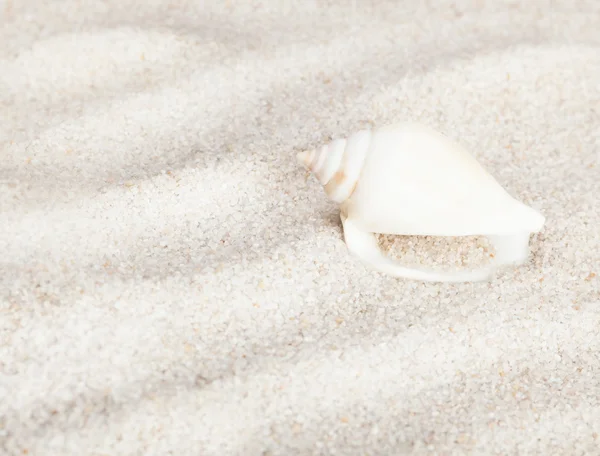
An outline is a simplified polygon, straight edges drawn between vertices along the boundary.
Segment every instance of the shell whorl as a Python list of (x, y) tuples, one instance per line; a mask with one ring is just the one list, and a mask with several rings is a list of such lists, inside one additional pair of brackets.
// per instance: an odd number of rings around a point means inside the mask
[(368, 130), (361, 130), (346, 138), (336, 139), (318, 148), (301, 152), (297, 156), (298, 161), (311, 171), (324, 187), (326, 193), (331, 200), (341, 203), (350, 197), (356, 187), (366, 157), (371, 144), (372, 132)]

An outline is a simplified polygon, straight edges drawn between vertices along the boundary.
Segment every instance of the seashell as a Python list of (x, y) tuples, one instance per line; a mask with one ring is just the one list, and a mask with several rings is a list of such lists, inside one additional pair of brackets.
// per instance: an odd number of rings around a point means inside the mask
[[(529, 255), (529, 236), (541, 230), (545, 222), (544, 216), (514, 198), (462, 147), (448, 137), (422, 124), (408, 122), (384, 126), (373, 130), (361, 130), (344, 139), (336, 139), (316, 149), (300, 152), (297, 156), (298, 161), (313, 174), (323, 186), (328, 197), (339, 204), (345, 242), (350, 252), (375, 270), (394, 276), (425, 281), (448, 282), (487, 281), (499, 266), (523, 264)], [(497, 251), (492, 267), (473, 270), (446, 272), (406, 267), (384, 255), (375, 238), (376, 233), (394, 235), (463, 236), (487, 236)]]

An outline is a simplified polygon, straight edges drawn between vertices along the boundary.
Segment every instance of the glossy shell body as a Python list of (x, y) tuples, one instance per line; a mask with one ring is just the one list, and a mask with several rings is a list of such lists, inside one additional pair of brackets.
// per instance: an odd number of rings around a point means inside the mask
[(384, 127), (371, 136), (371, 142), (353, 193), (346, 202), (348, 217), (356, 221), (359, 227), (367, 231), (401, 235), (460, 236), (473, 235), (496, 235), (538, 231), (544, 224), (544, 216), (511, 197), (497, 182), (467, 151), (441, 134), (419, 124), (406, 124), (398, 126)]

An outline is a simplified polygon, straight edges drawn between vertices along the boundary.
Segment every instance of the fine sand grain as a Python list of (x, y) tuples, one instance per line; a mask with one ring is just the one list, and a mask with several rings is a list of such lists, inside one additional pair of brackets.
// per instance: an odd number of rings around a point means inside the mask
[[(237, 1), (2, 0), (0, 4), (0, 455), (215, 455), (565, 455), (600, 454), (600, 4), (597, 0), (479, 1)], [(369, 270), (347, 253), (337, 208), (295, 159), (297, 152), (365, 127), (404, 120), (424, 122), (464, 144), (510, 193), (547, 216), (545, 229), (531, 239), (531, 259), (520, 268), (504, 270), (488, 283), (438, 284), (394, 279)], [(381, 237), (383, 250), (408, 262), (444, 268), (486, 263), (493, 253), (482, 239), (451, 240)]]

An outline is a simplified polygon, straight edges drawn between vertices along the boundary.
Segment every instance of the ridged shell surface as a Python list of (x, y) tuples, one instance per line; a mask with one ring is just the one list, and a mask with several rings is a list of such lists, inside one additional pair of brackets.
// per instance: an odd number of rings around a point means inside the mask
[(368, 155), (371, 146), (372, 132), (368, 130), (361, 130), (345, 139), (337, 139), (319, 148), (298, 154), (298, 160), (304, 164), (315, 176), (324, 187), (329, 198), (339, 203), (348, 199), (353, 192), (358, 182), (365, 160)]

